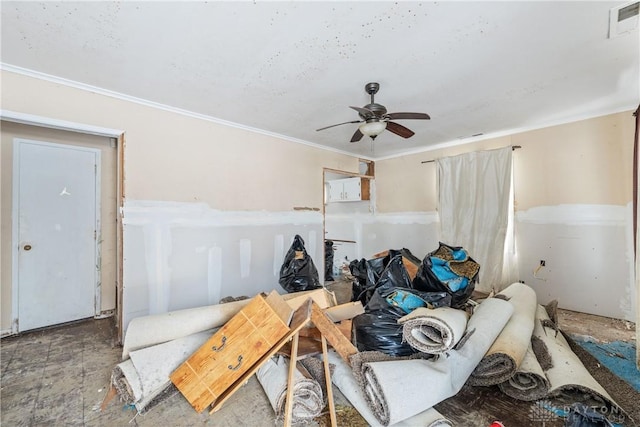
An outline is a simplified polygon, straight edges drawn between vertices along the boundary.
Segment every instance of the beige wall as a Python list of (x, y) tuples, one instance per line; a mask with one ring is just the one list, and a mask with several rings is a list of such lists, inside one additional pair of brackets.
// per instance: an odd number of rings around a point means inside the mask
[(514, 152), (514, 171), (516, 210), (524, 210), (539, 206), (552, 206), (564, 204), (592, 204), (625, 205), (632, 200), (632, 163), (634, 123), (631, 111), (586, 120), (443, 149), (376, 162), (378, 208), (379, 212), (420, 211), (435, 211), (437, 204), (436, 181), (436, 168), (434, 163), (421, 164), (421, 161), (510, 145), (519, 145), (523, 147)]
[(294, 206), (322, 207), (322, 167), (358, 172), (357, 158), (319, 149), (264, 135), (101, 95), (13, 73), (2, 71), (2, 109), (126, 131), (125, 161), (125, 195), (127, 199), (188, 202), (205, 202), (213, 209), (228, 210), (259, 210), (276, 211), (291, 210)]
[[(263, 235), (262, 225), (248, 225), (250, 229), (240, 229), (232, 236), (226, 236), (220, 227), (207, 224), (206, 230), (193, 234), (186, 243), (181, 240), (180, 244), (195, 252), (202, 250), (201, 235), (209, 236), (206, 245), (222, 252), (224, 273), (214, 280), (204, 264), (197, 273), (185, 279), (194, 256), (169, 258), (176, 240), (182, 236), (173, 232), (172, 222), (184, 220), (181, 209), (191, 210), (186, 204), (203, 204), (212, 210), (204, 216), (216, 216), (213, 212), (253, 211), (250, 218), (259, 224), (263, 220), (258, 212), (292, 212), (294, 207), (322, 208), (323, 199), (323, 167), (358, 172), (358, 158), (311, 147), (269, 136), (102, 95), (2, 70), (2, 108), (9, 111), (124, 131), (126, 142), (124, 150), (124, 188), (126, 202), (138, 206), (145, 201), (154, 202), (134, 217), (144, 232), (134, 226), (125, 227), (124, 287), (144, 293), (143, 302), (161, 287), (163, 292), (170, 287), (180, 294), (189, 295), (192, 291), (191, 285), (204, 286), (219, 283), (226, 285), (224, 292), (255, 292), (278, 287), (277, 277), (262, 281), (256, 278), (266, 271), (274, 269), (256, 252), (248, 258), (238, 252), (238, 242), (256, 236), (253, 248), (264, 247), (271, 248), (268, 256), (272, 264), (281, 258), (280, 246), (267, 242), (274, 239), (286, 250), (293, 235), (299, 232), (317, 236), (314, 249), (321, 257), (322, 239), (322, 218), (310, 220), (313, 225), (297, 226), (298, 216), (281, 215), (281, 225), (270, 226), (268, 236)], [(3, 260), (1, 274), (3, 282), (1, 331), (11, 329), (11, 296), (5, 290), (5, 276), (10, 274)], [(230, 267), (230, 263), (240, 264), (247, 259), (251, 261), (251, 276), (245, 277)], [(164, 227), (166, 239), (153, 240), (156, 236), (150, 227)], [(7, 258), (6, 246), (11, 236), (2, 232), (2, 258)], [(2, 222), (12, 221), (3, 201)], [(2, 152), (2, 162), (12, 160)], [(177, 211), (169, 206), (177, 202), (180, 207)], [(2, 177), (2, 187), (8, 183)]]
[[(534, 288), (541, 304), (556, 298), (562, 308), (634, 321), (638, 318), (637, 296), (638, 292), (634, 279), (632, 216), (632, 168), (634, 121), (631, 111), (595, 118), (453, 147), (376, 162), (378, 212), (388, 212), (399, 216), (404, 212), (412, 213), (407, 218), (415, 218), (415, 211), (423, 212), (426, 219), (437, 215), (436, 167), (434, 163), (421, 164), (422, 161), (473, 151), (516, 145), (523, 147), (514, 151), (515, 227), (518, 278)], [(438, 240), (438, 226), (424, 232), (421, 238), (431, 243)], [(419, 228), (415, 225), (406, 231), (405, 240), (409, 241), (410, 233)], [(540, 268), (540, 260), (545, 260), (545, 268)]]

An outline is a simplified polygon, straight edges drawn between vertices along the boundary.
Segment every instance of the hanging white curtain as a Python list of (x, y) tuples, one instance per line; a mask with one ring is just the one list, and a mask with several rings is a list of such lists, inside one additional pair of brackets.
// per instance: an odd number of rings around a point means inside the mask
[(439, 210), (441, 230), (441, 241), (450, 245), (464, 247), (481, 266), (478, 283), (475, 289), (485, 292), (492, 290), (498, 291), (509, 285), (514, 278), (513, 272), (514, 260), (512, 220), (513, 216), (512, 189), (512, 146), (500, 149), (474, 152), (437, 160), (439, 192)]

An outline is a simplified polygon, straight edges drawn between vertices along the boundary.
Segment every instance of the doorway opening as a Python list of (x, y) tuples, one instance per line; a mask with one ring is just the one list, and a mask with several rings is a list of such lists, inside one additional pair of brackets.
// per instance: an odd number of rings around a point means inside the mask
[(375, 209), (374, 161), (359, 159), (359, 173), (324, 168), (323, 177), (323, 222), (325, 245), (325, 283), (340, 279), (348, 270), (349, 264), (352, 260), (361, 258), (363, 245), (363, 219), (373, 214)]
[(46, 118), (42, 124), (36, 121), (29, 123), (2, 120), (2, 212), (0, 216), (2, 227), (0, 275), (2, 279), (2, 336), (89, 317), (97, 318), (115, 316), (119, 324), (122, 249), (120, 211), (122, 196), (122, 132), (94, 134), (77, 129), (49, 125)]

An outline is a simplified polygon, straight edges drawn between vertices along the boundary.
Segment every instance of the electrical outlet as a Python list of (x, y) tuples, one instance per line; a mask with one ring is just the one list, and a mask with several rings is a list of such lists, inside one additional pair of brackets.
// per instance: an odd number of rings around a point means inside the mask
[(540, 266), (544, 267), (546, 265), (546, 261), (544, 260), (540, 260)]

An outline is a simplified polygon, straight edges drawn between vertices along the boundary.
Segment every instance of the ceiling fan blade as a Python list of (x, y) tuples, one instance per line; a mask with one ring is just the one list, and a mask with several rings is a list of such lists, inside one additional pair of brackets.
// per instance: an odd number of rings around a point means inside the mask
[(385, 118), (387, 118), (391, 120), (406, 119), (418, 119), (429, 120), (430, 116), (429, 115), (425, 113), (403, 112), (399, 112), (397, 113), (392, 113), (385, 115)]
[(367, 108), (350, 106), (350, 108), (354, 109), (355, 110), (360, 114), (366, 118), (375, 116), (375, 113)]
[(323, 130), (337, 126), (348, 124), (359, 123), (363, 121), (349, 121), (347, 122), (341, 123), (328, 126), (322, 128), (316, 129), (316, 131), (320, 131)]
[(363, 137), (364, 135), (358, 128), (355, 133), (353, 135), (350, 141), (351, 142), (357, 142), (361, 140)]
[(391, 132), (404, 138), (408, 138), (414, 135), (414, 132), (407, 128), (399, 124), (392, 122), (387, 122), (387, 125), (386, 129)]

